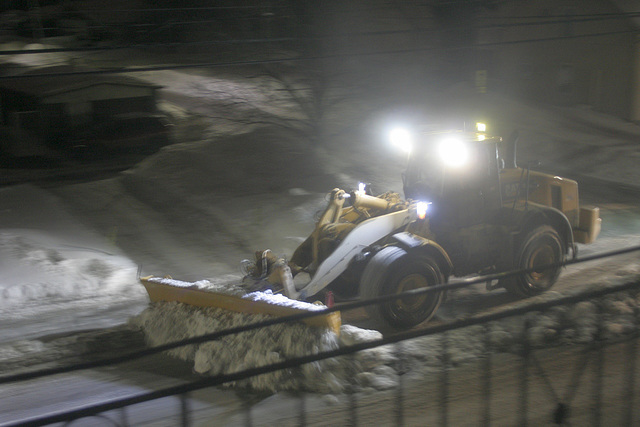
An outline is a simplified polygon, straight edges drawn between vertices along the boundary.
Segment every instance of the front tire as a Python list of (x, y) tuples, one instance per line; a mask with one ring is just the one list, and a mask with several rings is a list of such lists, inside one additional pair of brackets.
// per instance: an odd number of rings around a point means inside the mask
[[(445, 283), (445, 278), (438, 265), (432, 257), (422, 254), (410, 254), (401, 248), (393, 246), (388, 246), (379, 251), (369, 262), (365, 269), (360, 282), (361, 296), (365, 299), (394, 294)], [(378, 324), (386, 324), (395, 329), (409, 329), (432, 318), (443, 300), (444, 292), (439, 292), (401, 298), (383, 303), (366, 306), (366, 310), (372, 320)]]
[(514, 269), (531, 269), (532, 271), (507, 279), (505, 287), (508, 291), (520, 297), (529, 297), (537, 295), (551, 288), (557, 280), (562, 267), (558, 264), (551, 268), (542, 268), (546, 266), (561, 263), (565, 260), (564, 246), (558, 234), (554, 228), (544, 225), (534, 229), (523, 239), (514, 261)]

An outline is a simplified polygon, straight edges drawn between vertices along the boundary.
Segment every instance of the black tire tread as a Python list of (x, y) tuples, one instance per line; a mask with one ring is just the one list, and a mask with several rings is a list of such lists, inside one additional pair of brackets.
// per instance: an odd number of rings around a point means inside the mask
[[(548, 225), (541, 225), (531, 230), (524, 238), (519, 246), (514, 259), (514, 269), (523, 268), (522, 261), (525, 250), (530, 243), (546, 235), (550, 236), (557, 241), (560, 247), (560, 257), (559, 262), (564, 259), (564, 246), (556, 230), (552, 227)], [(505, 281), (504, 286), (509, 292), (516, 296), (526, 298), (538, 295), (550, 289), (557, 279), (560, 270), (558, 269), (553, 282), (549, 287), (543, 290), (534, 289), (528, 286), (522, 277), (518, 276), (512, 277)]]
[[(393, 246), (387, 246), (380, 251), (369, 261), (360, 281), (361, 297), (365, 299), (373, 298), (392, 293), (385, 288), (390, 284), (391, 276), (400, 268), (406, 267), (406, 262), (409, 255), (404, 249)], [(428, 313), (426, 318), (416, 321), (399, 318), (392, 319), (385, 315), (385, 304), (368, 305), (365, 309), (370, 318), (378, 325), (388, 325), (395, 329), (403, 329), (410, 328), (427, 321), (432, 317), (442, 303), (444, 294), (440, 293), (434, 297), (438, 300)], [(446, 280), (435, 260), (430, 257), (424, 257), (425, 267), (430, 268), (439, 283), (444, 283)], [(419, 262), (414, 259), (412, 262)]]

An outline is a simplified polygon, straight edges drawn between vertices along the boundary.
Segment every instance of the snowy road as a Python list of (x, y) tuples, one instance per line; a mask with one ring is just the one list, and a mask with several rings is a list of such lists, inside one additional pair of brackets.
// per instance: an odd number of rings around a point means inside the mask
[[(124, 321), (147, 306), (145, 297), (118, 301), (107, 294), (103, 299), (93, 297), (85, 300), (67, 301), (64, 307), (56, 310), (51, 307), (43, 308), (43, 314), (10, 321), (3, 335), (3, 342), (16, 344), (15, 339), (21, 337), (21, 346), (5, 347), (5, 356), (8, 348), (24, 351), (20, 362), (10, 357), (0, 366), (3, 374), (32, 364), (36, 367), (63, 361), (71, 363), (81, 354), (98, 354), (104, 357), (123, 349), (131, 350), (143, 346), (142, 338), (124, 330), (108, 329)], [(175, 384), (195, 378), (189, 364), (163, 356), (156, 356), (150, 360), (135, 361), (118, 367), (67, 374), (51, 379), (1, 386), (3, 398), (0, 402), (0, 423), (79, 407), (106, 399), (121, 397)], [(605, 225), (600, 239), (587, 253), (603, 252), (639, 242), (636, 225), (640, 214), (640, 207), (635, 200), (612, 197), (619, 202), (601, 205)], [(519, 301), (502, 291), (488, 293), (479, 286), (473, 289), (459, 291), (443, 305), (435, 322), (504, 308)], [(244, 423), (242, 411), (243, 399), (233, 392), (211, 389), (191, 395), (190, 402), (196, 421), (215, 419), (230, 425)], [(586, 275), (592, 281), (607, 280), (623, 271), (638, 271), (638, 259), (635, 254), (621, 258), (571, 267), (564, 272), (554, 290), (560, 291), (581, 286)], [(137, 406), (127, 413), (127, 419), (137, 425), (172, 425), (178, 420), (180, 404), (178, 399), (164, 399)], [(284, 415), (287, 411), (296, 411), (297, 402), (280, 394), (276, 401), (279, 411), (263, 413), (269, 399), (254, 409), (254, 418), (294, 423), (298, 420)], [(361, 311), (343, 314), (344, 321), (364, 328), (371, 327), (370, 322)], [(308, 403), (310, 411), (340, 411), (339, 407), (326, 407), (327, 401), (312, 398)], [(512, 374), (507, 370), (499, 374), (504, 376), (506, 391)], [(57, 213), (59, 228), (64, 228), (65, 214)], [(408, 399), (409, 414), (421, 407)], [(121, 419), (122, 413), (113, 412), (106, 415), (116, 420)], [(387, 408), (378, 417), (391, 417)], [(100, 425), (100, 419), (95, 419), (86, 425)], [(29, 342), (39, 344), (30, 349), (26, 348)], [(100, 330), (84, 332), (79, 330), (92, 328)], [(36, 409), (31, 403), (35, 401), (39, 402)], [(39, 340), (28, 340), (40, 336)]]
[[(75, 408), (108, 399), (113, 399), (172, 385), (192, 378), (187, 367), (173, 360), (157, 357), (145, 362), (131, 363), (115, 370), (95, 370), (59, 377), (54, 380), (24, 383), (2, 391), (0, 423)], [(252, 426), (300, 426), (300, 396), (282, 393), (268, 397), (255, 396), (243, 398), (232, 392), (215, 389), (204, 389), (190, 395), (191, 421), (196, 425), (215, 425), (238, 426), (247, 425), (246, 403), (251, 402)], [(331, 399), (310, 395), (305, 401), (307, 425), (326, 425), (328, 416), (334, 426), (348, 426), (355, 417), (360, 425), (395, 425), (398, 415), (397, 390), (361, 395), (356, 396), (358, 411), (352, 413), (349, 399)], [(560, 380), (566, 372), (578, 372), (582, 356), (577, 348), (539, 351), (535, 354), (544, 376), (551, 379), (551, 390), (539, 371), (530, 370), (529, 401), (529, 422), (533, 425), (547, 425), (557, 405), (555, 394), (564, 397), (570, 389), (568, 382)], [(449, 376), (448, 420), (451, 425), (480, 425), (486, 404), (483, 386), (483, 361), (456, 368)], [(492, 426), (510, 426), (519, 424), (520, 404), (521, 359), (513, 355), (501, 354), (493, 358), (491, 405)], [(407, 381), (403, 399), (403, 415), (406, 425), (434, 425), (441, 421), (442, 385), (440, 376), (436, 370), (431, 376)], [(607, 349), (604, 354), (607, 365), (602, 398), (612, 403), (603, 408), (604, 420), (623, 426), (628, 407), (620, 396), (625, 394), (629, 344), (622, 343)], [(166, 398), (130, 407), (124, 416), (119, 410), (102, 414), (117, 423), (125, 419), (132, 425), (174, 426), (180, 422), (180, 399)], [(593, 419), (593, 394), (591, 388), (594, 368), (592, 356), (571, 405), (572, 424), (589, 424)], [(84, 418), (79, 425), (88, 426), (114, 425), (103, 418)]]
[[(5, 295), (15, 294), (12, 299), (5, 297), (7, 303), (2, 314), (4, 328), (0, 338), (0, 343), (65, 332), (116, 326), (143, 310), (147, 304), (146, 294), (136, 280), (137, 266), (142, 264), (146, 274), (171, 274), (175, 277), (190, 280), (213, 277), (212, 270), (219, 269), (225, 274), (233, 274), (242, 258), (251, 254), (222, 246), (202, 249), (212, 258), (196, 253), (197, 249), (178, 240), (174, 231), (180, 234), (181, 230), (163, 230), (155, 227), (148, 235), (127, 235), (126, 221), (130, 230), (149, 220), (148, 216), (138, 215), (138, 221), (130, 214), (116, 219), (119, 225), (118, 245), (131, 251), (126, 256), (110, 240), (109, 231), (118, 232), (106, 226), (104, 237), (82, 226), (58, 200), (47, 193), (33, 188), (6, 188), (0, 192), (4, 197), (4, 205), (13, 207), (0, 212), (0, 220), (9, 227), (26, 228), (30, 224), (40, 224), (42, 230), (19, 234), (19, 245), (10, 246), (13, 252), (31, 250), (29, 257), (5, 266), (2, 271), (4, 282), (13, 281), (16, 285), (5, 290)], [(603, 219), (603, 230), (598, 240), (592, 245), (580, 247), (580, 255), (587, 255), (615, 250), (624, 247), (640, 244), (640, 205), (633, 194), (617, 196), (608, 192), (603, 204), (596, 201), (605, 198), (603, 193), (593, 194), (583, 188), (583, 202), (600, 206)], [(442, 319), (476, 311), (515, 301), (501, 289), (487, 294), (481, 285), (458, 293), (455, 299), (450, 298), (438, 315)], [(560, 291), (579, 285), (581, 271), (586, 269), (590, 275), (606, 275), (611, 268), (606, 266), (610, 263), (623, 270), (628, 261), (605, 260), (570, 267), (563, 274), (554, 289)], [(51, 289), (53, 279), (63, 274), (70, 275), (90, 287), (77, 293), (70, 284), (68, 289)], [(350, 316), (357, 326), (367, 327), (372, 326), (361, 310)], [(57, 254), (65, 261), (55, 264), (48, 261), (47, 252)], [(210, 262), (226, 249), (223, 263)], [(112, 289), (105, 285), (101, 274), (106, 274)], [(30, 287), (19, 287), (30, 278), (32, 283)], [(133, 201), (122, 203), (130, 211)], [(47, 304), (42, 304), (42, 298), (55, 299)], [(153, 239), (166, 243), (153, 246)], [(86, 265), (94, 267), (94, 271), (81, 268)], [(21, 298), (23, 305), (16, 305), (16, 298)], [(19, 193), (20, 203), (12, 201)], [(112, 269), (116, 269), (121, 273), (116, 277)], [(1, 250), (9, 250), (6, 244)], [(26, 240), (31, 235), (31, 244)], [(95, 270), (95, 265), (103, 268)]]
[[(0, 374), (40, 366), (77, 361), (88, 349), (103, 355), (143, 345), (130, 330), (118, 334), (118, 327), (148, 306), (147, 297), (135, 277), (140, 264), (145, 274), (166, 275), (189, 281), (238, 273), (239, 260), (252, 256), (252, 251), (267, 248), (288, 255), (312, 229), (314, 214), (324, 203), (325, 192), (336, 186), (355, 185), (358, 179), (397, 184), (400, 172), (388, 152), (348, 134), (332, 143), (321, 168), (317, 157), (307, 157), (297, 140), (290, 146), (292, 135), (236, 134), (237, 128), (229, 128), (230, 139), (211, 137), (222, 108), (203, 88), (210, 87), (211, 77), (184, 73), (150, 73), (147, 77), (161, 79), (160, 83), (186, 84), (197, 93), (166, 97), (185, 111), (197, 110), (205, 126), (190, 128), (192, 142), (168, 147), (117, 178), (44, 189), (27, 186), (0, 188), (0, 263), (1, 295)], [(574, 114), (599, 123), (576, 126), (555, 110), (544, 110), (499, 99), (483, 104), (504, 110), (494, 112), (508, 132), (516, 126), (523, 129), (522, 152), (546, 160), (556, 159), (570, 169), (633, 183), (637, 180), (637, 126), (577, 109)], [(192, 379), (191, 365), (160, 356), (121, 367), (87, 371), (29, 383), (0, 386), (0, 422), (76, 407), (110, 397), (123, 396)], [(583, 255), (611, 250), (640, 243), (640, 207), (638, 197), (616, 191), (615, 185), (594, 191), (581, 183), (581, 202), (600, 206), (604, 220), (602, 233), (596, 244), (580, 248)], [(553, 291), (563, 291), (594, 282), (607, 282), (623, 273), (639, 272), (638, 255), (568, 268)], [(489, 294), (480, 287), (455, 293), (439, 312), (437, 321), (498, 309), (518, 302), (501, 290)], [(191, 396), (200, 420), (215, 418), (221, 424), (243, 424), (242, 400), (234, 391), (208, 390)], [(162, 400), (139, 409), (129, 417), (132, 424), (174, 425), (178, 401)], [(255, 413), (267, 423), (280, 418), (289, 418), (296, 401), (281, 393), (265, 400)], [(369, 320), (359, 312), (344, 315), (346, 322), (369, 328)], [(215, 79), (225, 93), (251, 87), (251, 83), (226, 84)], [(320, 397), (308, 406), (331, 413), (335, 409)], [(383, 397), (374, 392), (368, 399), (367, 412)], [(382, 408), (366, 414), (377, 419), (389, 409)], [(420, 389), (411, 390), (415, 403), (423, 398)], [(379, 190), (400, 190), (386, 185)]]
[[(36, 380), (0, 387), (2, 398), (0, 402), (0, 425), (18, 420), (38, 417), (75, 409), (102, 402), (145, 393), (155, 389), (177, 385), (196, 378), (191, 372), (190, 366), (165, 356), (153, 356), (144, 359), (124, 364), (111, 368), (88, 370), (75, 373), (61, 375), (42, 380)], [(125, 414), (119, 411), (112, 411), (97, 417), (84, 419), (77, 425), (90, 426), (100, 426), (108, 424), (104, 417), (111, 418), (117, 423), (125, 420), (132, 425), (174, 426), (180, 424), (181, 417), (180, 413), (181, 403), (180, 399), (171, 397), (157, 400), (135, 406)], [(194, 411), (193, 419), (203, 418), (225, 420), (241, 408), (243, 401), (235, 393), (216, 389), (208, 389), (198, 392), (192, 393), (189, 400), (190, 408)]]

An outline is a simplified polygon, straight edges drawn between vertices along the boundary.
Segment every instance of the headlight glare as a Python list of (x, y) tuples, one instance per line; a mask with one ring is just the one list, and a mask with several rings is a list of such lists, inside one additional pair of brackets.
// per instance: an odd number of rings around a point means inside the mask
[(396, 128), (391, 130), (389, 136), (392, 144), (407, 153), (411, 153), (413, 142), (413, 137), (411, 133), (407, 129), (403, 128)]
[(428, 209), (430, 203), (426, 202), (418, 202), (416, 205), (416, 211), (418, 218), (422, 220), (426, 218), (426, 213)]
[(468, 160), (468, 150), (465, 144), (461, 141), (457, 139), (448, 139), (443, 141), (439, 146), (439, 154), (441, 159), (446, 166), (453, 167), (460, 167), (466, 164)]

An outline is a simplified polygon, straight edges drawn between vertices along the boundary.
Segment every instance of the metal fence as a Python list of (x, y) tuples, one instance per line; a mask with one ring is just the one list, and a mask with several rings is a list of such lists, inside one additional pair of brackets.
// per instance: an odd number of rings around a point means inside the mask
[[(180, 403), (179, 424), (186, 426), (192, 425), (192, 412), (188, 397), (190, 393), (263, 374), (336, 357), (348, 357), (358, 352), (383, 346), (393, 346), (399, 362), (394, 366), (397, 376), (397, 386), (388, 391), (371, 394), (358, 393), (356, 389), (346, 395), (346, 401), (332, 406), (330, 420), (308, 407), (309, 395), (297, 394), (298, 404), (288, 423), (294, 425), (368, 425), (372, 423), (394, 425), (551, 425), (555, 424), (632, 425), (640, 423), (640, 410), (635, 409), (638, 333), (639, 327), (640, 279), (636, 279), (573, 295), (558, 298), (389, 335), (380, 339), (233, 373), (202, 378), (196, 381), (110, 400), (77, 409), (24, 420), (17, 420), (6, 425), (43, 425), (72, 422), (87, 417), (108, 417), (110, 425), (129, 425), (127, 414), (131, 406), (174, 395)], [(344, 304), (321, 311), (273, 319), (102, 360), (0, 377), (0, 385), (80, 370), (113, 365), (187, 345), (215, 340), (224, 336), (335, 311), (343, 311), (399, 298), (395, 295)], [(574, 306), (588, 301), (596, 311), (588, 320), (593, 336), (580, 345), (567, 346), (536, 335), (535, 315)], [(404, 347), (417, 338), (435, 336), (439, 346), (440, 366), (421, 380), (409, 379)], [(472, 328), (483, 337), (481, 353), (473, 362), (458, 366), (450, 346), (454, 335), (465, 328)], [(457, 289), (522, 273), (514, 271), (404, 293), (403, 296)], [(623, 308), (626, 324), (606, 323), (611, 314), (607, 310), (621, 294), (636, 302)], [(519, 330), (506, 342), (496, 343), (494, 326), (511, 319), (518, 319), (509, 326)], [(569, 261), (567, 265), (640, 251), (640, 246)], [(246, 425), (260, 424), (253, 418), (251, 405), (246, 404), (244, 421)]]

